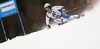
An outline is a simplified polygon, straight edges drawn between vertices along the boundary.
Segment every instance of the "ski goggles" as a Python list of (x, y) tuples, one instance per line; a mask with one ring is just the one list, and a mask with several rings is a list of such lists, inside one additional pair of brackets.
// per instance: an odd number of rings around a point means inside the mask
[(49, 7), (45, 7), (45, 10), (51, 9), (51, 6), (47, 6)]
[(44, 9), (47, 10), (51, 8), (47, 7)]

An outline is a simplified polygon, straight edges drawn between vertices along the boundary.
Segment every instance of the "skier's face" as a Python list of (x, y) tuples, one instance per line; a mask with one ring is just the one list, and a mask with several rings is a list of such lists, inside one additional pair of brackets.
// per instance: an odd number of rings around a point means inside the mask
[(49, 12), (50, 14), (51, 10), (50, 8), (46, 10), (48, 11), (46, 12)]

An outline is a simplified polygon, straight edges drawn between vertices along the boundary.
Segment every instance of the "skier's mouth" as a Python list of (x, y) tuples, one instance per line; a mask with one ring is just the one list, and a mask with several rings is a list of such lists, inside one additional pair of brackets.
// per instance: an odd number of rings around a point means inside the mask
[(53, 12), (51, 11), (51, 10), (47, 12), (49, 13)]

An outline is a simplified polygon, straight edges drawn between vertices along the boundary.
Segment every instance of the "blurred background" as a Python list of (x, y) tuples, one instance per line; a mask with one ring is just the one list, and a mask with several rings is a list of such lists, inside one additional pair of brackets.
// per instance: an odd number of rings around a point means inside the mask
[[(90, 3), (94, 0), (16, 0), (17, 2), (18, 7), (22, 20), (26, 33), (29, 34), (32, 32), (34, 32), (44, 29), (42, 28), (46, 26), (45, 20), (45, 16), (46, 12), (44, 9), (44, 4), (48, 2), (49, 4), (50, 2), (51, 6), (60, 5), (64, 6), (66, 10), (72, 9), (76, 7), (78, 7), (84, 5), (88, 3)], [(18, 14), (13, 15), (8, 17), (3, 18), (3, 21), (5, 29), (8, 39), (12, 39), (17, 36), (23, 36), (24, 34), (23, 35), (23, 30), (22, 30), (20, 22), (18, 16)], [(92, 10), (92, 7), (91, 5), (88, 6), (91, 6), (91, 7), (85, 6), (87, 7), (83, 7), (79, 9), (68, 12), (67, 14), (73, 15), (74, 14), (80, 14), (86, 10), (88, 9), (86, 8), (91, 8)], [(5, 40), (4, 34), (2, 29), (1, 22), (0, 25), (0, 43), (4, 42)], [(1, 3), (8, 1), (9, 0), (0, 0), (0, 4)], [(52, 23), (52, 19), (51, 22), (49, 23)]]

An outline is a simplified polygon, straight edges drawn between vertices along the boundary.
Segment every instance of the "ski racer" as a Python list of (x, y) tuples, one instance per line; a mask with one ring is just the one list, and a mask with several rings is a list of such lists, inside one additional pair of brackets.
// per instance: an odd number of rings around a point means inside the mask
[[(66, 10), (65, 10), (64, 6), (56, 6), (50, 7), (52, 6), (48, 3), (47, 2), (44, 6), (45, 10), (47, 11), (46, 15), (46, 19), (47, 29), (50, 29), (51, 27), (49, 23), (49, 19), (52, 18), (54, 22), (55, 22), (59, 25), (63, 24), (63, 19), (76, 19), (80, 18), (80, 15), (70, 15), (66, 14)], [(62, 14), (60, 11), (58, 10), (62, 10)]]

